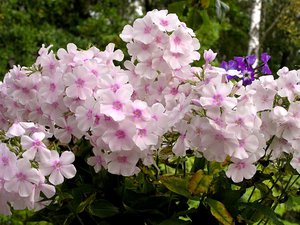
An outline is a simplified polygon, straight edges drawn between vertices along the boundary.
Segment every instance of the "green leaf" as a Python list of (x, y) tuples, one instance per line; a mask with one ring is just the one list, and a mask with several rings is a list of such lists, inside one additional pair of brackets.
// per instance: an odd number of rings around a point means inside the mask
[(278, 225), (283, 225), (283, 223), (278, 219), (276, 214), (271, 208), (261, 204), (259, 203), (254, 202), (250, 203), (245, 203), (241, 204), (242, 208), (244, 209), (242, 213), (243, 218), (250, 223), (258, 222), (260, 220), (265, 217), (266, 218), (273, 222), (273, 224)]
[(83, 212), (88, 205), (90, 205), (95, 199), (96, 195), (95, 193), (90, 196), (84, 201), (79, 204), (76, 211), (78, 212), (76, 213), (80, 213)]
[(218, 201), (213, 199), (207, 198), (206, 201), (209, 206), (210, 206), (210, 210), (212, 214), (218, 221), (224, 225), (233, 225), (234, 223), (232, 216), (230, 214), (222, 203)]
[(192, 197), (188, 190), (188, 178), (182, 178), (175, 176), (162, 176), (160, 179), (160, 180), (165, 187), (169, 190), (177, 194), (184, 196), (188, 198), (192, 198)]
[(103, 199), (100, 199), (93, 202), (93, 203), (88, 206), (88, 210), (90, 214), (101, 218), (104, 218), (113, 216), (119, 213), (119, 209), (113, 205), (113, 204), (108, 201)]
[(211, 183), (213, 179), (213, 176), (211, 175), (205, 175), (203, 171), (204, 170), (198, 170), (193, 176), (190, 180), (188, 185), (188, 189), (191, 194), (195, 195), (205, 193), (207, 193), (209, 189)]

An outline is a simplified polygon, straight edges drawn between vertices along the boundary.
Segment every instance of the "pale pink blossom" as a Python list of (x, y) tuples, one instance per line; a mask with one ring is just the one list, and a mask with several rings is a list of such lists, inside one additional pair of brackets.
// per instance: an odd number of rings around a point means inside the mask
[(22, 158), (17, 161), (16, 165), (17, 167), (14, 174), (13, 178), (6, 182), (4, 185), (5, 190), (9, 192), (14, 192), (18, 193), (21, 197), (27, 197), (31, 195), (33, 191), (34, 185), (34, 184), (38, 184), (40, 180), (40, 178), (39, 174), (37, 170), (31, 167), (30, 161), (28, 159)]
[(139, 157), (136, 151), (120, 151), (116, 152), (112, 152), (112, 153), (108, 155), (107, 159), (108, 163), (108, 170), (110, 173), (125, 176), (131, 176), (138, 173), (140, 170), (136, 165), (139, 159)]
[(102, 168), (107, 169), (106, 157), (107, 157), (106, 155), (101, 149), (97, 148), (93, 148), (93, 152), (94, 156), (89, 157), (87, 160), (87, 164), (94, 167), (95, 172), (98, 173)]
[(151, 17), (146, 15), (145, 17), (141, 18), (135, 20), (133, 24), (133, 36), (135, 40), (142, 42), (145, 44), (147, 44), (151, 43), (154, 39), (158, 30), (158, 29), (153, 23)]
[(226, 172), (226, 176), (230, 178), (236, 183), (242, 182), (245, 179), (250, 179), (255, 175), (256, 171), (256, 166), (253, 164), (255, 161), (253, 157), (248, 157), (250, 158), (242, 159), (243, 160), (233, 158), (231, 159), (233, 163), (229, 165), (228, 169)]
[(57, 185), (63, 183), (64, 179), (65, 178), (70, 179), (74, 177), (76, 173), (76, 169), (74, 165), (72, 163), (74, 162), (75, 158), (74, 154), (73, 153), (69, 151), (64, 151), (60, 157), (57, 151), (51, 151), (51, 155), (49, 159), (45, 160), (43, 160), (40, 164), (40, 170), (43, 175), (46, 176), (50, 175), (49, 178), (50, 183)]

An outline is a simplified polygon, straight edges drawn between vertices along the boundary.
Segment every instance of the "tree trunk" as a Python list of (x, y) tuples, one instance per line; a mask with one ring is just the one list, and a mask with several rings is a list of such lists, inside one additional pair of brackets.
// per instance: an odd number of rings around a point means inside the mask
[(251, 16), (251, 24), (249, 34), (249, 36), (248, 55), (255, 54), (258, 58), (260, 44), (259, 35), (261, 18), (262, 4), (262, 0), (254, 0), (253, 2), (253, 6)]

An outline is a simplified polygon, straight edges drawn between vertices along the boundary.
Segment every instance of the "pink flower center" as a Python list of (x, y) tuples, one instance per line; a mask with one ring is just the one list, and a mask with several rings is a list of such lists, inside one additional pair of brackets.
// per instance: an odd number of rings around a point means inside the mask
[(235, 164), (235, 168), (239, 169), (240, 170), (245, 168), (246, 166), (247, 165), (243, 162), (239, 162)]
[(56, 84), (54, 83), (50, 83), (50, 91), (53, 92), (56, 90)]
[(41, 141), (39, 140), (34, 140), (32, 144), (33, 147), (37, 147), (41, 146)]
[(115, 93), (120, 87), (118, 84), (115, 84), (111, 85), (111, 90)]
[(60, 170), (61, 166), (61, 164), (59, 160), (55, 160), (52, 165), (52, 168), (55, 170)]
[(144, 30), (144, 34), (148, 34), (151, 33), (151, 29), (152, 31), (151, 27), (147, 26), (145, 26)]
[(93, 111), (90, 109), (89, 109), (86, 114), (86, 116), (88, 120), (92, 120), (93, 118)]
[(225, 139), (225, 137), (221, 134), (219, 133), (215, 135), (215, 139), (218, 141), (224, 141)]
[(178, 88), (177, 87), (173, 87), (170, 92), (172, 95), (177, 95), (178, 93)]
[(2, 158), (2, 162), (3, 166), (7, 166), (9, 164), (9, 160), (8, 157), (4, 156)]
[(94, 123), (95, 125), (99, 125), (100, 121), (100, 117), (101, 119), (100, 115), (95, 115), (95, 119)]
[(240, 126), (244, 125), (244, 122), (242, 118), (238, 118), (236, 121), (236, 124)]
[(138, 131), (138, 135), (141, 137), (143, 137), (147, 135), (147, 130), (145, 129), (139, 129)]
[(72, 133), (73, 129), (69, 126), (66, 126), (65, 129), (68, 133)]
[(85, 83), (85, 81), (83, 79), (79, 78), (75, 81), (76, 86), (79, 88), (83, 88)]
[(215, 94), (213, 97), (213, 104), (219, 106), (220, 106), (223, 101), (223, 99), (222, 95), (218, 94)]
[(177, 36), (175, 36), (175, 38), (173, 40), (175, 45), (180, 45), (181, 43), (181, 38)]
[(127, 163), (127, 156), (118, 156), (117, 159), (118, 162), (121, 163)]
[(102, 162), (102, 157), (100, 155), (96, 155), (95, 158), (96, 164), (101, 164)]
[(119, 101), (114, 101), (112, 105), (113, 107), (113, 109), (120, 111), (118, 110), (122, 110), (122, 106), (123, 106), (121, 102)]
[(25, 94), (29, 94), (30, 92), (30, 91), (27, 87), (23, 87), (22, 90), (23, 93)]
[(22, 181), (26, 180), (26, 175), (24, 173), (20, 172), (16, 174), (16, 177), (18, 181)]
[(137, 118), (141, 118), (142, 114), (142, 111), (139, 109), (135, 109), (133, 112), (134, 117)]
[(118, 130), (115, 132), (115, 136), (119, 139), (124, 139), (126, 136), (125, 132), (122, 130)]
[(167, 20), (161, 19), (160, 21), (160, 25), (164, 26), (165, 27), (169, 25), (169, 22)]

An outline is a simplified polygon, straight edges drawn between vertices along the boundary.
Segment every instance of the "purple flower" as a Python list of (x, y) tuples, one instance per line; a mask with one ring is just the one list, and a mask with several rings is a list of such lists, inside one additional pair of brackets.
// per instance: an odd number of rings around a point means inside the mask
[(254, 82), (254, 75), (255, 73), (253, 68), (249, 66), (249, 67), (246, 68), (242, 71), (243, 75), (243, 79), (242, 77), (243, 83), (243, 85), (246, 86), (251, 84), (252, 82), (253, 80)]
[(271, 57), (266, 53), (262, 53), (261, 56), (261, 61), (265, 63), (267, 63)]
[(251, 56), (246, 56), (245, 61), (246, 59), (246, 63), (249, 65), (247, 66), (252, 66), (255, 62), (257, 58), (255, 55), (249, 55)]

